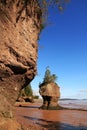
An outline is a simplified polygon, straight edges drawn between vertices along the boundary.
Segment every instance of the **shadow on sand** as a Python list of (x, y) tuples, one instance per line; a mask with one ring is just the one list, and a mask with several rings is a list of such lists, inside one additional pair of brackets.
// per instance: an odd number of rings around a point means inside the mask
[(17, 107), (28, 108), (38, 108), (39, 110), (39, 107), (37, 106), (26, 106), (20, 105)]
[(31, 105), (26, 106), (22, 104), (20, 104), (17, 106), (16, 107), (29, 108), (35, 108), (47, 110), (72, 110), (83, 111), (87, 111), (86, 109), (78, 108), (68, 108), (60, 106), (59, 105), (57, 109), (55, 108), (50, 108), (52, 109), (48, 108), (50, 109), (44, 108), (41, 106), (37, 106), (33, 105), (29, 106)]
[[(37, 125), (42, 127), (43, 128), (45, 128), (49, 130), (87, 130), (87, 127), (81, 126), (81, 124), (78, 125), (80, 126), (74, 126), (69, 124), (63, 123), (61, 123), (57, 121), (50, 121), (39, 118), (37, 118), (26, 116), (24, 116), (22, 117), (30, 120), (36, 121), (36, 123)], [(43, 129), (43, 130), (44, 130), (45, 129)]]

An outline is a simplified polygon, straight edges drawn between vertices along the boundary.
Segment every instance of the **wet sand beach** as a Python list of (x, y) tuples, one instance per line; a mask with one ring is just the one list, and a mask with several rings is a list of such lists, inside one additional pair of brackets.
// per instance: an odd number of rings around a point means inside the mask
[(41, 106), (41, 103), (25, 103), (27, 104), (22, 104), (22, 106), (20, 107), (17, 105), (16, 104), (15, 111), (15, 116), (18, 122), (26, 128), (28, 129), (26, 130), (87, 130), (87, 111), (71, 110), (43, 110), (38, 108)]

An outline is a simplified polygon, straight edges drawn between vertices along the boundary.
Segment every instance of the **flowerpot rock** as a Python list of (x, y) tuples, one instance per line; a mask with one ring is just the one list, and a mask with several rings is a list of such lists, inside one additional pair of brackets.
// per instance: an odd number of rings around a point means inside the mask
[(47, 84), (42, 84), (40, 87), (40, 88), (39, 92), (42, 97), (43, 101), (43, 105), (39, 108), (46, 109), (60, 109), (60, 107), (58, 103), (58, 99), (60, 98), (60, 87), (55, 83), (49, 83)]

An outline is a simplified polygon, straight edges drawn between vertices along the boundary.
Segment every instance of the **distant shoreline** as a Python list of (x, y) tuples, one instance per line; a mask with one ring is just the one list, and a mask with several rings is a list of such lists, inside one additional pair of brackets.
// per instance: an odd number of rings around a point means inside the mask
[(79, 99), (67, 98), (61, 98), (58, 100), (87, 100), (87, 99)]

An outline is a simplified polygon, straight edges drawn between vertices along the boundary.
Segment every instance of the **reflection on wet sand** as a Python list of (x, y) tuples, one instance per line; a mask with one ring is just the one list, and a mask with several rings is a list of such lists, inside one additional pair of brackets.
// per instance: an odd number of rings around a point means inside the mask
[(28, 128), (30, 128), (30, 126), (33, 126), (35, 130), (87, 130), (87, 111), (70, 110), (43, 110), (39, 109), (39, 106), (42, 104), (37, 103), (39, 104), (34, 103), (32, 104), (23, 105), (22, 107), (16, 107), (16, 114), (15, 114), (18, 121), (19, 122), (23, 125), (27, 127)]
[(49, 130), (87, 130), (87, 127), (81, 126), (73, 126), (69, 124), (63, 123), (56, 121), (48, 121), (43, 119), (31, 117), (25, 116), (23, 117), (26, 118), (30, 120), (33, 120), (37, 122), (36, 124), (37, 124), (42, 127), (45, 128), (47, 128)]

